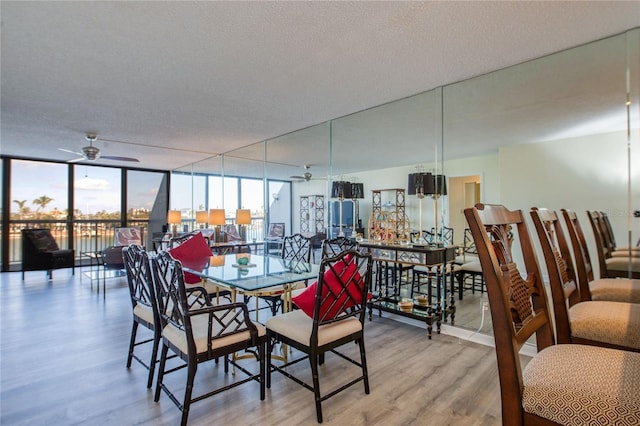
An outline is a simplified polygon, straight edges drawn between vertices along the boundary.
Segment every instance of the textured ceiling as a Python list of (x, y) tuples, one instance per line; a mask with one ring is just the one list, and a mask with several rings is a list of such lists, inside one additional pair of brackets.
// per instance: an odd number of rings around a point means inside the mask
[[(57, 148), (77, 151), (86, 144), (84, 132), (97, 132), (103, 155), (140, 157), (143, 168), (173, 169), (221, 153), (400, 98), (482, 74), (640, 26), (640, 2), (46, 2), (0, 2), (1, 26), (1, 154), (67, 161), (74, 156)], [(396, 154), (395, 162), (414, 163), (410, 152)], [(292, 155), (285, 163), (302, 164), (310, 161)], [(99, 164), (124, 164), (100, 159)]]

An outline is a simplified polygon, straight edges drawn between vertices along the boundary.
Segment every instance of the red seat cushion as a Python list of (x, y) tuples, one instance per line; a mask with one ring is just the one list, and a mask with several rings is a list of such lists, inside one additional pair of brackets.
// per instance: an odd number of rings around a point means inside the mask
[[(320, 320), (327, 320), (332, 319), (339, 315), (347, 309), (362, 302), (361, 294), (362, 288), (365, 284), (361, 276), (357, 270), (357, 264), (353, 261), (352, 256), (347, 255), (343, 260), (335, 263), (333, 269), (327, 268), (324, 273), (323, 278), (324, 284), (321, 297), (323, 301), (320, 310)], [(310, 317), (313, 318), (317, 288), (317, 280), (303, 292), (293, 298), (291, 301)], [(342, 281), (353, 274), (353, 276), (347, 285), (347, 291), (341, 294), (342, 286), (339, 280), (340, 276)]]
[[(203, 269), (209, 261), (209, 259), (212, 254), (211, 250), (202, 234), (198, 233), (178, 246), (169, 250), (168, 251), (175, 260), (180, 260), (184, 267), (195, 269)], [(185, 283), (192, 284), (199, 283), (201, 278), (191, 273), (185, 272), (184, 275)]]

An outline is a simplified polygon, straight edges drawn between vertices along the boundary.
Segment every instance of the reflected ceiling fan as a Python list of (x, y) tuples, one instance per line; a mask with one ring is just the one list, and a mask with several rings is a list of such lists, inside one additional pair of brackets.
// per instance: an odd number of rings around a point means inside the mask
[(302, 175), (294, 175), (289, 177), (292, 179), (297, 179), (301, 181), (305, 181), (307, 182), (313, 180), (318, 180), (327, 179), (322, 177), (318, 178), (314, 178), (310, 170), (311, 165), (310, 164), (306, 164), (303, 166), (306, 172)]
[(97, 139), (97, 135), (94, 133), (86, 133), (85, 136), (86, 139), (89, 143), (89, 145), (82, 148), (81, 152), (77, 152), (61, 148), (57, 148), (62, 151), (71, 153), (81, 156), (78, 158), (67, 161), (70, 163), (72, 163), (85, 160), (89, 161), (93, 161), (99, 159), (118, 161), (139, 162), (139, 160), (131, 157), (113, 156), (100, 155), (100, 149), (92, 145)]

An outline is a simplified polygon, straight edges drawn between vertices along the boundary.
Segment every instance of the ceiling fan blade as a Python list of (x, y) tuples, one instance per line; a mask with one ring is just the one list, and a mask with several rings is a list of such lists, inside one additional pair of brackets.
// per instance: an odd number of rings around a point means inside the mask
[(75, 163), (80, 161), (87, 160), (83, 157), (78, 157), (80, 158), (71, 159), (73, 160), (68, 160), (67, 163)]
[(137, 162), (139, 162), (139, 160), (135, 158), (130, 157), (112, 156), (100, 156), (99, 158), (101, 159), (118, 161)]
[(303, 176), (290, 176), (291, 179), (305, 179), (305, 177)]
[(62, 148), (58, 148), (58, 150), (65, 152), (71, 153), (74, 154), (81, 156), (83, 156), (83, 154), (79, 152), (74, 151)]

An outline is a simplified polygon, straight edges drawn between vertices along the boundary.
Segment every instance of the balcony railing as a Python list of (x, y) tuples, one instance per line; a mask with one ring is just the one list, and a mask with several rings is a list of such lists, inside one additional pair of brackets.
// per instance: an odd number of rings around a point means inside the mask
[[(81, 265), (88, 262), (88, 258), (83, 257), (82, 252), (97, 252), (115, 244), (115, 229), (121, 227), (121, 220), (74, 220), (73, 227), (73, 237), (72, 246), (69, 247), (68, 231), (69, 222), (57, 220), (12, 220), (10, 224), (9, 243), (9, 269), (15, 270), (21, 263), (21, 230), (25, 228), (48, 228), (61, 249), (75, 248), (76, 265)], [(262, 240), (264, 235), (264, 218), (252, 218), (252, 224), (247, 226), (247, 240)], [(128, 220), (127, 226), (144, 228), (145, 240), (148, 233), (148, 220)], [(199, 229), (194, 220), (184, 220), (178, 229), (183, 230), (185, 225), (189, 231)], [(234, 224), (231, 219), (228, 224)]]

